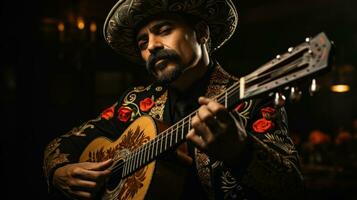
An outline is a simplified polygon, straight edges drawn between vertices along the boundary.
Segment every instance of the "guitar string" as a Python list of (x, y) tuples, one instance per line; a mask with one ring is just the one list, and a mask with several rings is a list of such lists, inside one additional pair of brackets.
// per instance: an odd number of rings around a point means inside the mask
[[(182, 125), (177, 127), (178, 128), (185, 128), (184, 126), (190, 123), (191, 122), (185, 122), (186, 118), (190, 117), (190, 115), (196, 115), (194, 114), (198, 111), (195, 111), (178, 122), (161, 133), (160, 132), (159, 137), (157, 137), (152, 140), (151, 140), (143, 147), (145, 148), (140, 147), (135, 150), (130, 154), (133, 156), (129, 156), (129, 158), (126, 162), (133, 158), (140, 152), (153, 147), (155, 148), (156, 143), (160, 142), (160, 140), (164, 138), (169, 139), (167, 137), (171, 136), (170, 133), (166, 133), (170, 131), (172, 135), (176, 124), (182, 123)], [(225, 98), (224, 94), (227, 93), (229, 98), (230, 97), (236, 94), (237, 90), (239, 90), (239, 82), (237, 82), (231, 85), (226, 91), (218, 95), (215, 99), (219, 101), (224, 99)], [(259, 76), (254, 78), (252, 78), (249, 80), (247, 80), (247, 83), (254, 80), (275, 72), (278, 70), (279, 69), (272, 71)], [(113, 171), (115, 174), (115, 171), (120, 171), (120, 170), (125, 163), (125, 162), (121, 163), (121, 164), (116, 166)], [(290, 66), (294, 65), (293, 64), (289, 64), (284, 67)], [(294, 62), (294, 64), (300, 60), (302, 59), (299, 59)], [(150, 160), (153, 158), (149, 159)], [(135, 170), (130, 170), (133, 171)]]
[[(172, 136), (168, 133), (164, 134), (164, 132), (168, 132), (171, 131), (171, 134), (173, 134), (174, 129), (174, 125), (168, 129), (170, 129), (171, 130), (164, 131), (160, 134), (159, 133), (159, 137), (155, 138), (149, 142), (151, 142), (151, 144), (145, 145), (143, 149), (140, 147), (132, 152), (131, 155), (127, 161), (130, 161), (130, 159), (136, 157), (134, 156), (139, 156), (140, 152), (145, 151), (145, 153), (147, 153), (146, 151), (147, 149), (152, 147), (156, 147), (156, 151), (159, 148), (155, 145), (163, 139), (168, 139), (169, 135), (170, 137)], [(239, 86), (239, 82), (237, 82), (231, 85), (227, 90), (216, 97), (216, 99), (219, 101), (226, 97), (222, 95), (229, 92), (229, 98), (230, 96), (231, 98), (232, 94), (236, 94), (235, 92), (239, 89), (238, 84)], [(190, 123), (185, 121), (190, 115), (188, 115), (177, 123), (177, 128), (181, 128), (184, 129), (186, 125)], [(116, 172), (119, 172), (125, 163), (125, 162), (122, 163), (113, 168), (113, 173), (116, 174)], [(135, 170), (136, 170), (136, 168), (141, 166), (141, 160), (136, 162), (140, 162), (138, 167), (135, 162), (134, 164), (134, 168), (133, 170), (129, 170), (128, 174)], [(278, 70), (275, 70), (268, 73), (267, 73), (260, 76), (264, 76), (270, 73), (273, 73)], [(248, 80), (247, 83), (256, 79), (253, 78), (253, 80)], [(178, 125), (181, 121), (182, 125), (180, 126)], [(151, 155), (155, 154), (152, 151)], [(191, 115), (195, 114), (195, 112), (191, 114)], [(151, 158), (149, 157), (149, 160), (153, 159)], [(178, 137), (177, 135), (176, 133), (176, 137)], [(292, 66), (292, 64), (289, 65)], [(259, 77), (258, 77), (256, 78), (261, 78)], [(145, 160), (144, 163), (146, 163)]]
[[(186, 125), (190, 123), (191, 122), (185, 122), (186, 119), (192, 115), (196, 114), (197, 110), (185, 117), (164, 131), (161, 132), (158, 137), (154, 138), (144, 145), (136, 149), (131, 153), (130, 153), (129, 157), (130, 158), (125, 161), (114, 167), (112, 173), (115, 173), (119, 171), (127, 161), (136, 156), (137, 156), (138, 152), (154, 147), (155, 148), (156, 143), (161, 142), (159, 141), (163, 138), (167, 139), (167, 137), (171, 136), (169, 132), (169, 131), (174, 131), (177, 129), (174, 129), (175, 125), (178, 127), (176, 128), (181, 128), (179, 127), (183, 126), (182, 129)], [(239, 82), (235, 82), (237, 83), (232, 84), (226, 91), (218, 95), (213, 99), (219, 101), (226, 99), (225, 94), (226, 92), (229, 99), (231, 96), (236, 95), (240, 88), (239, 86)], [(255, 80), (273, 73), (282, 69), (277, 69), (275, 70), (274, 70), (258, 76), (250, 78), (251, 79), (246, 80), (246, 84), (250, 82)], [(285, 67), (290, 67), (295, 65), (303, 58), (299, 58), (294, 61), (295, 62), (288, 64), (290, 65), (285, 65)], [(178, 125), (181, 121), (182, 125), (181, 126), (176, 125), (177, 123)], [(132, 172), (127, 173), (128, 174)], [(270, 68), (266, 69), (267, 70)], [(172, 132), (170, 133), (173, 134)], [(150, 160), (153, 158), (149, 159)], [(135, 170), (130, 170), (133, 171)]]
[[(167, 133), (165, 135), (165, 132), (171, 132), (172, 135), (173, 131), (177, 130), (174, 126), (177, 124), (181, 123), (185, 123), (184, 124), (183, 126), (179, 126), (176, 128), (180, 128), (184, 129), (186, 124), (187, 123), (183, 122), (182, 121), (191, 116), (187, 116), (187, 117), (178, 122), (174, 125), (161, 133), (159, 136), (148, 142), (150, 142), (151, 143), (146, 143), (146, 145), (138, 148), (132, 152), (128, 160), (135, 157), (136, 156), (141, 156), (137, 154), (139, 154), (147, 149), (152, 148), (152, 147), (158, 149), (157, 145), (156, 147), (155, 145), (160, 142), (162, 146), (162, 139), (168, 139), (169, 135), (171, 138), (171, 135)], [(240, 88), (238, 87), (237, 87), (239, 83), (238, 82), (233, 84), (227, 89), (227, 93), (229, 93), (229, 97), (233, 96), (231, 94), (235, 92)], [(300, 61), (302, 59), (297, 59), (297, 60), (288, 65), (284, 66), (287, 67), (289, 67), (295, 65), (295, 63)], [(222, 100), (226, 96), (222, 97), (225, 92), (217, 96), (218, 101)], [(276, 69), (278, 70), (271, 71), (270, 73), (273, 73), (280, 69)], [(260, 76), (266, 76), (268, 73), (264, 74)], [(254, 79), (252, 80), (250, 80), (251, 81), (256, 80)], [(260, 78), (262, 77), (258, 77), (256, 78)], [(247, 82), (248, 84), (249, 82), (249, 80)], [(266, 69), (267, 70), (270, 68)]]

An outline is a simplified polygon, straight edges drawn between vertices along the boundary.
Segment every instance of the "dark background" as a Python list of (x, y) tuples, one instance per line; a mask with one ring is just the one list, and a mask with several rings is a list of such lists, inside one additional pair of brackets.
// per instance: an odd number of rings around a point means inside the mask
[[(46, 185), (42, 172), (42, 160), (44, 147), (50, 140), (87, 120), (97, 116), (101, 111), (115, 102), (123, 90), (132, 85), (147, 84), (149, 81), (145, 70), (126, 61), (105, 44), (101, 31), (106, 15), (116, 1), (77, 0), (59, 0), (43, 1), (1, 1), (1, 36), (0, 85), (1, 93), (0, 97), (2, 122), (1, 139), (2, 176), (5, 192), (1, 195), (9, 199), (47, 199)], [(244, 75), (273, 58), (278, 54), (283, 53), (291, 46), (299, 45), (306, 37), (313, 36), (323, 30), (336, 45), (336, 59), (331, 72), (318, 78), (321, 88), (320, 93), (312, 97), (304, 90), (302, 100), (296, 104), (286, 103), (291, 133), (305, 141), (312, 130), (319, 129), (334, 138), (340, 129), (352, 130), (352, 123), (357, 117), (356, 95), (357, 37), (357, 2), (353, 0), (251, 0), (236, 2), (240, 19), (238, 29), (231, 41), (215, 54), (226, 70), (238, 76)], [(334, 168), (319, 168), (317, 164), (312, 163), (315, 168), (306, 168), (306, 178), (308, 185), (308, 198), (351, 199), (347, 197), (357, 185), (355, 168), (349, 171), (344, 168), (339, 171)], [(351, 91), (342, 94), (330, 92), (329, 87), (337, 78), (338, 73), (351, 85)], [(82, 16), (86, 26), (83, 30), (76, 29), (76, 20)], [(57, 28), (58, 22), (63, 22), (66, 27), (62, 37)], [(91, 33), (88, 27), (91, 22), (96, 23), (98, 29)]]

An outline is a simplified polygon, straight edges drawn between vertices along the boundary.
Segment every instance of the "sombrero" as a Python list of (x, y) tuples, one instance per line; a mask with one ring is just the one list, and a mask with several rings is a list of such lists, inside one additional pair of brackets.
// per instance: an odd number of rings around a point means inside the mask
[(215, 51), (223, 45), (233, 34), (237, 26), (238, 19), (238, 15), (232, 0), (119, 0), (110, 11), (105, 21), (103, 31), (106, 42), (117, 52), (133, 62), (140, 63), (142, 62), (135, 40), (136, 29), (139, 24), (144, 20), (161, 13), (183, 13), (199, 17), (207, 23), (210, 29), (211, 45), (211, 52)]

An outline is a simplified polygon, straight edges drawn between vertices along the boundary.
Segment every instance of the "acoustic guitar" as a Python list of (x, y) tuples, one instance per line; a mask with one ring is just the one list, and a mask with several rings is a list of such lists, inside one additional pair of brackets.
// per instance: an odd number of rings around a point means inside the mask
[[(148, 192), (152, 184), (157, 165), (156, 160), (164, 154), (175, 149), (185, 141), (185, 137), (191, 128), (191, 118), (196, 115), (196, 110), (171, 126), (167, 127), (163, 123), (148, 116), (143, 116), (134, 121), (117, 140), (112, 141), (107, 138), (101, 137), (96, 139), (89, 144), (82, 153), (80, 158), (80, 162), (91, 161), (99, 161), (105, 155), (110, 157), (115, 161), (111, 168), (111, 174), (107, 181), (103, 190), (99, 195), (101, 199), (106, 200), (118, 199), (123, 200), (127, 200), (131, 199), (140, 200), (147, 198)], [(257, 97), (261, 95), (275, 95), (275, 100), (278, 104), (283, 90), (293, 90), (294, 87), (287, 86), (303, 81), (320, 72), (325, 71), (329, 68), (329, 64), (331, 60), (332, 44), (323, 32), (312, 38), (306, 38), (306, 41), (293, 48), (289, 48), (287, 52), (278, 56), (242, 78), (216, 97), (214, 99), (230, 110), (241, 101)], [(160, 192), (166, 192), (172, 197), (176, 196), (169, 190)], [(174, 170), (175, 176), (182, 176), (178, 170)], [(172, 183), (176, 182), (175, 177), (167, 181)], [(165, 176), (161, 173), (161, 177)]]

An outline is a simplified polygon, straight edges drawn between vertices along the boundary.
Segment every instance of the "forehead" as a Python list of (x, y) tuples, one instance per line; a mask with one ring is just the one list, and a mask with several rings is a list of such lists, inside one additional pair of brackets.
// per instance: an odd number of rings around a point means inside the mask
[(175, 25), (186, 25), (186, 22), (184, 17), (178, 14), (162, 14), (150, 18), (140, 23), (137, 27), (136, 35), (137, 35), (146, 30), (148, 30), (153, 27), (157, 25), (168, 23)]

